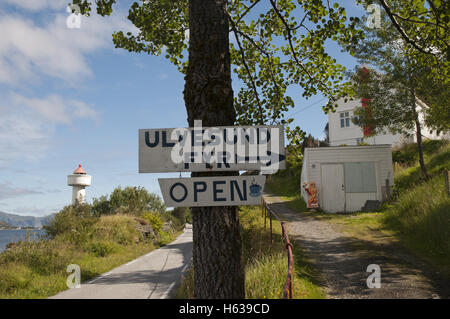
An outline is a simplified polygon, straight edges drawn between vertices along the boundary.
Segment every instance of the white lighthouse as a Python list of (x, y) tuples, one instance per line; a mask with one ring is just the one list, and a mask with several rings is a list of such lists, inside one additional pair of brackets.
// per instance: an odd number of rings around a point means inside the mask
[(74, 171), (72, 175), (68, 175), (68, 185), (72, 187), (72, 203), (73, 205), (77, 204), (81, 204), (85, 203), (85, 187), (91, 186), (91, 181), (92, 177), (86, 173), (86, 171), (82, 168), (81, 163), (78, 168)]

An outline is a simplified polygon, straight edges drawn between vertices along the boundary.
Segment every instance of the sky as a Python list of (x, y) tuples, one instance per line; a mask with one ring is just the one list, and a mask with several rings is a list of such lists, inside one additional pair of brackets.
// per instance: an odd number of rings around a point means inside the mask
[[(187, 127), (187, 117), (183, 97), (184, 77), (164, 57), (132, 53), (114, 47), (111, 34), (119, 30), (136, 32), (135, 27), (126, 19), (131, 1), (121, 0), (110, 17), (104, 18), (93, 14), (89, 17), (82, 17), (80, 28), (67, 28), (67, 0), (2, 0), (0, 4), (0, 211), (21, 215), (44, 216), (58, 211), (71, 202), (71, 187), (67, 186), (67, 176), (81, 163), (92, 179), (92, 186), (86, 189), (87, 201), (109, 194), (118, 186), (140, 186), (160, 195), (157, 178), (178, 176), (178, 174), (138, 174), (138, 129)], [(303, 100), (299, 87), (288, 89), (296, 105), (286, 114), (294, 116), (294, 124), (316, 137), (322, 138), (327, 118), (321, 108), (324, 98), (320, 95)], [(328, 43), (326, 49), (342, 65), (353, 68), (356, 62), (349, 54), (343, 53), (335, 43)], [(339, 1), (346, 8), (347, 16), (361, 16), (364, 10), (356, 5), (354, 0)], [(238, 92), (240, 83), (234, 78), (233, 91)]]

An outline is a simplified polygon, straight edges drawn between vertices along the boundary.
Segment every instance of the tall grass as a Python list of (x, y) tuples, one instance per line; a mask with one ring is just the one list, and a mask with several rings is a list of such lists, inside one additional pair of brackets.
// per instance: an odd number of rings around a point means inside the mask
[[(246, 298), (251, 299), (260, 298), (277, 299), (282, 297), (286, 280), (288, 268), (287, 255), (281, 239), (281, 224), (277, 221), (273, 219), (273, 243), (271, 244), (270, 240), (269, 223), (264, 229), (264, 219), (261, 215), (260, 208), (255, 206), (245, 206), (239, 208), (241, 230), (242, 250), (242, 261), (245, 271), (245, 284)], [(308, 299), (315, 298), (324, 298), (325, 295), (320, 288), (317, 283), (316, 275), (308, 262), (301, 249), (295, 242), (293, 242), (295, 263), (293, 274), (293, 284), (294, 298)], [(192, 268), (187, 274), (180, 287), (177, 293), (177, 298), (194, 298), (194, 272)]]
[(444, 178), (443, 176), (438, 175), (406, 191), (399, 195), (397, 201), (386, 208), (382, 221), (387, 228), (396, 231), (398, 236), (402, 239), (404, 244), (422, 255), (430, 257), (439, 263), (450, 263), (450, 198), (446, 193)]

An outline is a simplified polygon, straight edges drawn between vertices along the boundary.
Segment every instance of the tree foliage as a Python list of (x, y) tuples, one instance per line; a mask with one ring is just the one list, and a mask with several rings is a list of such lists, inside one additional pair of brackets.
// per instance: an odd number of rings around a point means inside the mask
[(432, 56), (438, 61), (445, 61), (448, 67), (450, 55), (449, 29), (450, 25), (450, 19), (448, 14), (450, 11), (450, 2), (445, 0), (357, 0), (358, 3), (362, 3), (366, 6), (373, 4), (379, 4), (383, 9), (390, 21), (390, 25), (404, 41), (417, 53)]
[[(386, 14), (382, 14), (380, 28), (369, 28), (361, 24), (361, 28), (365, 31), (363, 40), (356, 46), (346, 46), (348, 50), (362, 63), (374, 66), (378, 70), (358, 68), (351, 74), (358, 98), (365, 98), (370, 100), (370, 109), (361, 108), (357, 113), (364, 116), (359, 119), (359, 125), (371, 127), (373, 134), (385, 133), (386, 128), (393, 133), (410, 133), (414, 131), (416, 115), (416, 110), (410, 106), (415, 105), (416, 98), (420, 98), (427, 102), (431, 102), (428, 108), (422, 109), (428, 127), (437, 131), (448, 131), (448, 119), (450, 115), (445, 99), (449, 96), (448, 79), (440, 76), (434, 76), (439, 64), (434, 56), (420, 53), (403, 39), (393, 26)], [(440, 110), (440, 117), (435, 116), (436, 110)]]
[(94, 215), (98, 216), (108, 214), (118, 214), (116, 213), (139, 215), (147, 211), (151, 211), (162, 215), (166, 213), (166, 208), (163, 202), (159, 196), (149, 192), (145, 189), (141, 187), (127, 187), (123, 189), (120, 187), (115, 188), (109, 197), (105, 196), (102, 196), (93, 200), (92, 209)]
[[(328, 103), (323, 106), (326, 111), (331, 110), (339, 98), (349, 96), (353, 93), (348, 82), (344, 81), (344, 67), (325, 51), (325, 41), (332, 40), (355, 45), (361, 37), (361, 31), (356, 28), (358, 18), (348, 18), (345, 9), (336, 2), (316, 0), (304, 1), (286, 0), (270, 1), (250, 0), (234, 0), (229, 2), (227, 9), (230, 23), (230, 49), (233, 71), (243, 84), (234, 98), (234, 104), (237, 114), (236, 124), (242, 125), (263, 124), (288, 124), (292, 122), (292, 118), (285, 118), (286, 112), (294, 106), (293, 98), (286, 93), (289, 86), (298, 86), (297, 92), (307, 98), (317, 94), (322, 94), (328, 98)], [(130, 8), (128, 18), (139, 30), (136, 35), (129, 32), (118, 31), (113, 34), (113, 41), (116, 47), (125, 49), (131, 52), (146, 53), (154, 55), (163, 55), (182, 72), (186, 73), (188, 62), (187, 56), (189, 28), (188, 0), (155, 0), (134, 2)], [(115, 0), (95, 0), (98, 15), (111, 15)], [(91, 2), (86, 0), (74, 0), (73, 4), (78, 4), (84, 14), (89, 15), (91, 11)], [(291, 128), (301, 134), (300, 127)]]

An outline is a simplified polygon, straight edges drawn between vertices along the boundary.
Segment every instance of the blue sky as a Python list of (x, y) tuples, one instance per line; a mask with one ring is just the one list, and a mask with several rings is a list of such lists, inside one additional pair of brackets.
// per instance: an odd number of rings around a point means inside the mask
[[(81, 29), (69, 29), (66, 25), (66, 0), (2, 0), (0, 7), (0, 211), (23, 215), (43, 216), (59, 210), (71, 202), (71, 189), (67, 184), (67, 175), (72, 173), (79, 163), (93, 176), (92, 186), (87, 189), (87, 200), (108, 194), (117, 186), (141, 186), (160, 195), (157, 177), (173, 177), (175, 174), (138, 174), (138, 129), (145, 128), (185, 127), (187, 118), (182, 94), (184, 83), (183, 76), (165, 58), (141, 54), (137, 54), (114, 48), (111, 37), (112, 32), (120, 30), (136, 31), (126, 18), (130, 1), (121, 1), (112, 17), (102, 18), (95, 15), (82, 19)], [(296, 106), (288, 114), (294, 114), (294, 124), (316, 137), (322, 137), (327, 118), (321, 108), (323, 96), (315, 96), (307, 100), (301, 98), (300, 88), (290, 88)], [(337, 44), (329, 43), (326, 50), (341, 64), (353, 68), (355, 61), (346, 53), (341, 53)], [(355, 1), (348, 0), (343, 4), (347, 10), (347, 16), (361, 15), (364, 11), (356, 6)], [(236, 79), (233, 83), (235, 93), (240, 88)]]

